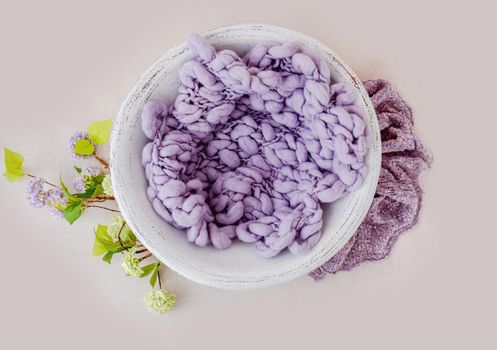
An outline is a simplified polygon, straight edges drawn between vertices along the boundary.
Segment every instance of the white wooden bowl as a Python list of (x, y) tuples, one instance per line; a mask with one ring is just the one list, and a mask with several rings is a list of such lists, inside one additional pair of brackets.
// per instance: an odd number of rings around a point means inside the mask
[(374, 195), (379, 175), (381, 158), (380, 133), (374, 109), (358, 77), (331, 49), (314, 39), (295, 31), (275, 26), (258, 24), (242, 24), (215, 29), (203, 34), (217, 49), (228, 48), (242, 54), (259, 42), (271, 40), (280, 42), (295, 41), (325, 57), (330, 66), (333, 81), (351, 83), (359, 92), (357, 103), (367, 114), (367, 128), (372, 140), (372, 145), (367, 157), (369, 172), (362, 188), (325, 208), (322, 238), (310, 253), (302, 256), (295, 256), (287, 252), (271, 259), (267, 259), (257, 256), (251, 245), (237, 242), (225, 250), (217, 250), (212, 247), (198, 247), (187, 242), (184, 232), (172, 227), (155, 213), (146, 195), (146, 180), (141, 163), (141, 151), (147, 141), (141, 130), (139, 116), (143, 105), (150, 97), (170, 103), (174, 100), (179, 82), (177, 72), (182, 63), (195, 57), (184, 43), (170, 50), (153, 64), (139, 79), (127, 97), (113, 126), (110, 157), (112, 183), (118, 205), (126, 221), (140, 240), (155, 256), (169, 267), (192, 281), (219, 288), (234, 289), (256, 288), (285, 282), (308, 273), (328, 260), (338, 252), (352, 236), (366, 215)]

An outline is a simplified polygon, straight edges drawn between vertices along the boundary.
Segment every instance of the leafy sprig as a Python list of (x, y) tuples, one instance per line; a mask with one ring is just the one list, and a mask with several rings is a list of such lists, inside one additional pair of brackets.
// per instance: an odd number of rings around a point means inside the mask
[[(86, 133), (82, 132), (77, 133), (70, 139), (71, 153), (78, 158), (94, 157), (104, 168), (96, 172), (94, 167), (91, 172), (86, 168), (74, 166), (79, 182), (80, 189), (76, 192), (71, 192), (60, 175), (59, 186), (28, 173), (23, 168), (24, 158), (21, 154), (4, 147), (5, 176), (9, 182), (17, 181), (24, 176), (32, 178), (29, 187), (28, 199), (37, 207), (47, 206), (55, 217), (62, 217), (72, 225), (87, 208), (99, 208), (114, 212), (120, 211), (97, 204), (114, 199), (110, 177), (108, 173), (109, 165), (106, 160), (97, 155), (98, 146), (105, 144), (109, 140), (112, 123), (112, 118), (91, 123)], [(102, 256), (102, 260), (110, 264), (115, 254), (123, 254), (123, 261), (122, 265), (128, 275), (140, 278), (149, 277), (149, 283), (152, 288), (146, 295), (144, 299), (146, 305), (150, 310), (162, 313), (169, 311), (173, 308), (175, 301), (175, 296), (162, 289), (160, 273), (162, 265), (141, 243), (126, 223), (120, 214), (113, 216), (109, 225), (98, 225), (94, 232), (93, 256)], [(44, 185), (50, 185), (50, 190), (44, 190)], [(158, 281), (160, 289), (154, 289)], [(145, 264), (145, 260), (156, 260)]]
[[(85, 183), (84, 185), (85, 191), (81, 193), (71, 193), (60, 176), (60, 184), (61, 188), (68, 200), (67, 206), (64, 210), (64, 218), (72, 225), (81, 215), (86, 208), (95, 207), (112, 211), (117, 211), (110, 208), (98, 206), (93, 204), (107, 201), (108, 200), (114, 200), (114, 196), (109, 196), (105, 194), (102, 185), (105, 175), (101, 174), (99, 175), (86, 177)], [(79, 168), (76, 167), (76, 172), (80, 174)]]

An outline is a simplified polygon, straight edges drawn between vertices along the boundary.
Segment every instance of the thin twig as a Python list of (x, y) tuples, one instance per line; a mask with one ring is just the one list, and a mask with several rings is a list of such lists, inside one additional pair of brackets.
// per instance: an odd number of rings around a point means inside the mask
[[(45, 180), (44, 180), (46, 184), (56, 188), (60, 188), (60, 187), (49, 182)], [(36, 176), (32, 175), (28, 173), (25, 173), (26, 176), (33, 178), (39, 178)]]
[(124, 248), (124, 246), (120, 236), (123, 229), (126, 224), (126, 222), (123, 222), (123, 223), (119, 231), (117, 236), (118, 238), (119, 243), (122, 248)]
[(91, 198), (87, 200), (86, 199), (86, 203), (99, 203), (107, 201), (105, 199), (95, 198)]
[(139, 261), (142, 261), (152, 256), (152, 254), (150, 253), (146, 255), (140, 258), (139, 257)]
[(135, 252), (135, 253), (140, 254), (138, 253), (143, 253), (149, 251), (145, 248), (142, 249)]
[(91, 207), (103, 209), (114, 212), (120, 212), (119, 210), (115, 210), (113, 209), (100, 206), (96, 205), (86, 205), (87, 208), (91, 208)]
[(157, 275), (159, 284), (159, 288), (162, 289), (161, 279), (160, 274), (160, 267), (157, 271)]
[(106, 196), (101, 195), (94, 197), (90, 198), (85, 201), (87, 203), (99, 203), (104, 202), (108, 200), (114, 200), (114, 197), (110, 196)]
[(98, 195), (94, 198), (108, 200), (115, 200), (115, 197), (111, 196), (103, 195)]
[(141, 246), (140, 242), (137, 240), (133, 241), (126, 242), (129, 243), (127, 244), (138, 247)]
[(109, 166), (108, 162), (104, 160), (104, 159), (100, 157), (95, 153), (93, 155), (95, 159), (101, 163), (105, 168), (109, 168)]

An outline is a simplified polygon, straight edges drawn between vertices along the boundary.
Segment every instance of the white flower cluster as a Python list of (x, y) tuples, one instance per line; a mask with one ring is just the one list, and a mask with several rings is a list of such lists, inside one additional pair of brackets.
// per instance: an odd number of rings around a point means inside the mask
[(174, 306), (175, 300), (175, 295), (171, 294), (164, 290), (160, 289), (161, 290), (152, 290), (148, 292), (144, 298), (144, 302), (149, 310), (162, 314), (166, 312), (171, 311)]

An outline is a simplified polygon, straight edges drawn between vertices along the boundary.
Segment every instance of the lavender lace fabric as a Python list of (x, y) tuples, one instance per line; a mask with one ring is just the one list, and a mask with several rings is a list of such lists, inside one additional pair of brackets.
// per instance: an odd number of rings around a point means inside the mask
[(142, 162), (149, 184), (147, 194), (156, 212), (172, 225), (185, 230), (188, 241), (201, 246), (211, 244), (220, 249), (228, 248), (234, 239), (253, 244), (258, 254), (264, 257), (272, 257), (287, 249), (294, 254), (305, 253), (315, 246), (321, 236), (322, 216), (321, 203), (331, 203), (361, 186), (367, 171), (364, 160), (369, 144), (362, 110), (354, 105), (356, 93), (352, 85), (331, 83), (329, 67), (322, 58), (292, 43), (265, 43), (255, 46), (243, 59), (231, 50), (217, 51), (197, 34), (187, 38), (190, 47), (199, 57), (184, 64), (179, 71), (180, 85), (175, 103), (169, 106), (159, 101), (149, 101), (142, 111), (142, 129), (150, 141), (143, 150)]
[(389, 254), (399, 235), (409, 229), (416, 224), (422, 200), (422, 191), (419, 184), (419, 176), (424, 169), (431, 164), (431, 155), (423, 146), (414, 132), (413, 127), (414, 121), (411, 109), (393, 88), (389, 82), (382, 80), (371, 80), (364, 84), (376, 110), (381, 131), (382, 145), (382, 166), (379, 182), (373, 203), (364, 221), (352, 238), (341, 251), (325, 264), (310, 274), (315, 280), (320, 279), (327, 274), (343, 270), (348, 270), (365, 261), (382, 259)]

